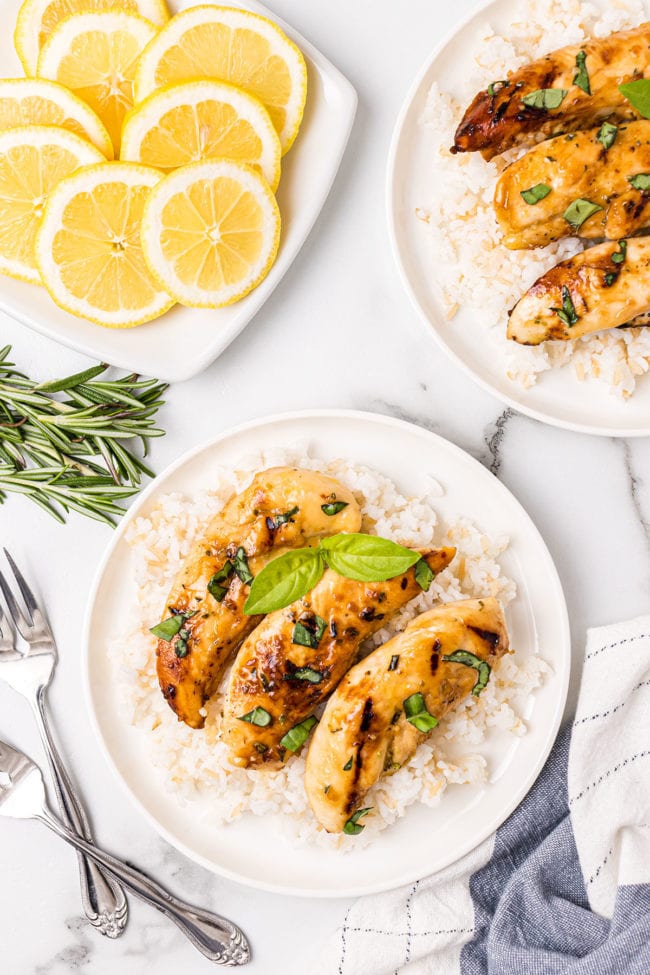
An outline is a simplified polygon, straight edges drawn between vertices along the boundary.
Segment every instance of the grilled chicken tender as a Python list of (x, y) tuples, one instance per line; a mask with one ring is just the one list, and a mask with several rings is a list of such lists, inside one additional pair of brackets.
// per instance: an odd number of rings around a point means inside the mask
[[(262, 617), (244, 615), (243, 608), (250, 589), (234, 571), (222, 584), (227, 590), (221, 602), (207, 590), (209, 581), (243, 548), (253, 577), (272, 559), (288, 549), (305, 546), (329, 534), (358, 531), (361, 524), (360, 508), (351, 492), (336, 480), (315, 471), (278, 467), (257, 474), (247, 489), (229, 501), (196, 543), (175, 580), (162, 614), (163, 619), (180, 613), (189, 614), (179, 634), (170, 641), (159, 640), (157, 650), (157, 673), (162, 692), (179, 719), (194, 728), (203, 728), (204, 718), (200, 711), (215, 689), (225, 666), (234, 650)], [(320, 506), (334, 501), (346, 502), (346, 508), (329, 517)]]
[[(639, 114), (618, 90), (620, 84), (643, 77), (650, 46), (650, 23), (645, 23), (636, 28), (611, 34), (604, 38), (588, 40), (579, 45), (572, 45), (550, 53), (510, 74), (506, 83), (496, 82), (493, 87), (478, 93), (466, 111), (456, 131), (452, 152), (481, 151), (486, 160), (514, 146), (531, 145), (538, 141), (539, 133), (547, 137), (595, 126), (606, 118), (613, 122), (638, 118)], [(523, 97), (547, 89), (561, 89), (567, 92), (556, 108), (530, 107), (523, 102)], [(579, 68), (578, 57), (582, 58), (581, 51), (586, 55), (584, 63), (589, 82), (590, 94), (574, 83)]]
[(487, 598), (442, 605), (419, 616), (401, 633), (363, 659), (348, 672), (329, 701), (314, 734), (307, 756), (305, 782), (308, 799), (319, 822), (330, 832), (340, 832), (348, 820), (362, 804), (367, 792), (382, 774), (392, 772), (407, 762), (425, 736), (405, 717), (405, 702), (413, 695), (422, 694), (428, 712), (437, 719), (441, 718), (473, 690), (480, 676), (475, 668), (464, 663), (446, 661), (444, 657), (462, 649), (490, 665), (508, 650), (508, 635), (502, 611), (497, 599)]
[[(650, 195), (642, 188), (635, 188), (629, 178), (650, 173), (650, 121), (643, 120), (621, 125), (612, 146), (607, 150), (598, 139), (599, 129), (561, 136), (540, 144), (504, 170), (497, 183), (494, 200), (495, 211), (507, 248), (516, 249), (539, 247), (566, 236), (619, 239), (650, 225)], [(564, 217), (565, 212), (578, 198), (599, 206), (577, 229), (567, 218), (572, 216), (571, 210)], [(522, 194), (538, 186), (547, 187), (551, 191), (539, 202), (527, 202)]]
[(619, 242), (608, 242), (594, 246), (555, 266), (540, 277), (514, 307), (510, 315), (507, 333), (509, 338), (526, 345), (537, 345), (549, 339), (570, 340), (586, 334), (627, 324), (645, 324), (650, 307), (650, 238), (641, 237)]
[[(328, 569), (310, 593), (285, 609), (269, 614), (241, 647), (232, 669), (224, 710), (223, 734), (233, 763), (242, 766), (276, 767), (292, 754), (279, 744), (285, 733), (312, 715), (314, 710), (336, 686), (355, 659), (361, 642), (382, 627), (390, 617), (421, 591), (413, 567), (402, 575), (386, 581), (369, 583), (349, 580)], [(296, 623), (301, 623), (311, 631), (317, 627), (317, 616), (325, 625), (315, 648), (294, 643)], [(442, 548), (422, 554), (434, 574), (442, 571), (455, 556), (455, 548)], [(262, 726), (240, 719), (259, 706), (272, 718), (269, 724)]]

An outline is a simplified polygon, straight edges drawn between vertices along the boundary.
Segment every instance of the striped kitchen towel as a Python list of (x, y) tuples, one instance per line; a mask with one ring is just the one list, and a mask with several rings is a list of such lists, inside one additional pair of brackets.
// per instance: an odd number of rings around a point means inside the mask
[(360, 899), (349, 909), (343, 924), (322, 954), (318, 973), (330, 975), (561, 975), (650, 975), (650, 616), (589, 631), (576, 719), (562, 731), (539, 778), (525, 800), (495, 834), (474, 851), (444, 871), (393, 892)]

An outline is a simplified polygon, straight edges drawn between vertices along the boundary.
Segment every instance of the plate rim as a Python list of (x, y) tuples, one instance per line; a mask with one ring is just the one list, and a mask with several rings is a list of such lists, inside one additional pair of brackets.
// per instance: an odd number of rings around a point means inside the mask
[[(283, 29), (328, 83), (334, 85), (345, 109), (339, 120), (339, 144), (328, 179), (324, 182), (311, 218), (305, 225), (296, 247), (288, 262), (263, 298), (260, 305), (247, 317), (230, 329), (227, 339), (205, 347), (179, 365), (175, 357), (171, 358), (167, 368), (157, 368), (158, 379), (168, 382), (184, 382), (198, 375), (219, 358), (260, 313), (301, 252), (328, 199), (342, 163), (356, 117), (358, 102), (358, 93), (349, 79), (317, 47), (290, 24), (258, 0), (192, 0), (187, 4), (182, 0), (181, 9), (203, 4), (226, 6), (252, 11), (271, 20)], [(130, 355), (128, 345), (107, 356), (95, 347), (92, 340), (56, 331), (56, 326), (50, 326), (47, 316), (40, 316), (38, 311), (14, 307), (0, 291), (0, 310), (14, 321), (53, 342), (94, 359), (110, 359), (110, 364), (116, 367), (149, 375)], [(152, 331), (151, 343), (157, 341)], [(52, 305), (53, 312), (61, 311)]]
[[(122, 775), (103, 736), (94, 706), (90, 678), (90, 624), (103, 576), (114, 551), (122, 540), (127, 527), (167, 478), (201, 453), (238, 434), (284, 422), (327, 419), (362, 421), (413, 432), (474, 463), (488, 477), (491, 473), (473, 456), (449, 440), (418, 424), (383, 414), (368, 411), (323, 408), (284, 412), (260, 417), (230, 427), (183, 453), (150, 482), (119, 523), (96, 568), (85, 607), (81, 639), (82, 686), (85, 710), (103, 758), (138, 812), (161, 837), (174, 848), (212, 873), (247, 887), (285, 896), (297, 896), (327, 900), (345, 897), (356, 897), (387, 891), (414, 882), (427, 874), (426, 868), (382, 883), (363, 884), (335, 890), (285, 886), (246, 877), (203, 856), (173, 835), (149, 811)], [(554, 676), (559, 682), (551, 720), (547, 722), (543, 747), (518, 788), (512, 791), (505, 813), (485, 822), (482, 828), (466, 842), (458, 845), (452, 864), (479, 846), (507, 820), (533, 786), (546, 762), (559, 731), (566, 702), (572, 665), (570, 624), (567, 604), (559, 574), (547, 545), (531, 517), (513, 493), (495, 476), (494, 484), (500, 494), (516, 507), (526, 520), (546, 562), (550, 587), (554, 592), (554, 599), (562, 609), (560, 621), (562, 672), (554, 671)]]
[[(526, 404), (517, 397), (499, 389), (472, 369), (459, 354), (447, 342), (427, 313), (417, 296), (415, 287), (411, 282), (398, 241), (395, 197), (396, 185), (396, 162), (405, 123), (414, 99), (433, 64), (446, 48), (452, 42), (478, 18), (504, 0), (480, 0), (434, 47), (415, 74), (398, 112), (391, 136), (386, 170), (385, 191), (385, 204), (391, 251), (400, 279), (423, 330), (470, 379), (493, 397), (504, 403), (510, 408), (547, 425), (593, 436), (620, 438), (636, 438), (650, 436), (650, 418), (645, 426), (615, 427), (595, 426), (550, 415), (543, 410)], [(522, 398), (526, 391), (522, 390)]]

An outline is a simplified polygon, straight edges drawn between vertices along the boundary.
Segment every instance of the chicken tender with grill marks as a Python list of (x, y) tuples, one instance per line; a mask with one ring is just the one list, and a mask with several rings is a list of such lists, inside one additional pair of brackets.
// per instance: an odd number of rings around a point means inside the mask
[[(289, 549), (315, 544), (324, 536), (341, 532), (357, 532), (362, 524), (360, 508), (352, 493), (335, 479), (314, 471), (279, 467), (266, 470), (256, 475), (249, 487), (229, 501), (197, 541), (174, 582), (162, 614), (163, 619), (182, 614), (182, 627), (170, 640), (159, 639), (157, 649), (157, 675), (165, 698), (180, 720), (194, 728), (202, 728), (204, 723), (203, 707), (216, 688), (232, 653), (262, 617), (243, 614), (251, 580), (270, 559)], [(342, 502), (344, 507), (332, 515), (325, 512), (333, 502)]]

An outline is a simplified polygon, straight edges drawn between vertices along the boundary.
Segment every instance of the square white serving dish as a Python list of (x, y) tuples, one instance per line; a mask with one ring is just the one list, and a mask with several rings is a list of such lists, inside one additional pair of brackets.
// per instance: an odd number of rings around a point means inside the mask
[[(282, 179), (277, 193), (283, 221), (281, 243), (276, 263), (260, 286), (238, 303), (222, 309), (193, 309), (176, 306), (160, 319), (133, 329), (116, 330), (103, 328), (64, 312), (54, 304), (44, 289), (7, 277), (0, 277), (0, 310), (43, 335), (99, 360), (136, 372), (174, 382), (190, 379), (217, 358), (252, 319), (282, 278), (301, 248), (328, 195), (339, 167), (356, 112), (357, 96), (351, 84), (316, 48), (261, 4), (251, 0), (245, 3), (229, 0), (228, 5), (251, 10), (273, 19), (301, 49), (308, 67), (308, 94), (304, 119), (296, 142), (283, 161)], [(6, 77), (21, 77), (23, 72), (14, 50), (11, 30), (5, 30), (0, 38), (0, 56)], [(18, 7), (18, 0), (0, 0), (0, 11), (4, 23), (13, 25)], [(195, 4), (182, 0), (171, 0), (170, 7), (173, 12)]]

